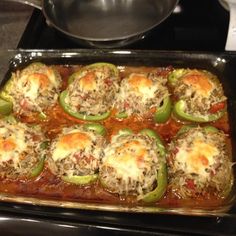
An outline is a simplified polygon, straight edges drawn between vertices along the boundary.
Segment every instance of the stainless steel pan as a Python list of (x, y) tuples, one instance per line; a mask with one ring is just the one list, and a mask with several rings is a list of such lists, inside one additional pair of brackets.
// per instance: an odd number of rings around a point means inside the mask
[(151, 30), (167, 18), (173, 11), (178, 1), (179, 0), (41, 0), (43, 1), (37, 0), (7, 0), (10, 1), (15, 1), (34, 6), (42, 10), (48, 24), (52, 26), (66, 35), (80, 43), (87, 46), (107, 48), (121, 47), (132, 43), (142, 38)]

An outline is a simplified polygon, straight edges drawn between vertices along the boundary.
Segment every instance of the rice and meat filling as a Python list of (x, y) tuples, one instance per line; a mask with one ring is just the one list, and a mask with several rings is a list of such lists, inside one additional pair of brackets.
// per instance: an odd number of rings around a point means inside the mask
[(152, 108), (158, 109), (162, 105), (163, 99), (169, 96), (168, 88), (166, 86), (167, 78), (161, 76), (154, 72), (149, 73), (133, 73), (128, 76), (122, 80), (120, 86), (119, 91), (116, 96), (115, 104), (115, 108), (120, 112), (125, 112), (128, 116), (134, 114), (141, 115), (141, 116), (151, 111)]
[(227, 98), (225, 97), (222, 85), (217, 81), (215, 76), (210, 73), (206, 71), (195, 70), (191, 70), (184, 75), (178, 80), (173, 92), (174, 96), (179, 99), (184, 100), (186, 105), (184, 110), (185, 112), (194, 116), (208, 116), (211, 111), (211, 107), (222, 102), (225, 102)]
[(32, 171), (46, 154), (46, 151), (40, 145), (46, 140), (44, 135), (38, 127), (31, 128), (22, 123), (11, 124), (6, 122), (0, 121), (0, 176), (4, 178), (30, 177)]
[(71, 110), (74, 112), (84, 113), (86, 115), (96, 115), (104, 113), (111, 110), (116, 92), (118, 91), (118, 77), (114, 71), (109, 67), (104, 65), (98, 67), (92, 68), (82, 69), (81, 73), (77, 73), (77, 74), (73, 82), (69, 84), (67, 89), (68, 93), (65, 99), (66, 104), (70, 106)]
[(60, 177), (67, 176), (67, 177), (74, 176), (79, 176), (92, 175), (98, 173), (100, 163), (103, 156), (103, 150), (105, 143), (105, 139), (101, 136), (92, 131), (85, 130), (83, 127), (73, 126), (74, 127), (64, 128), (61, 134), (53, 141), (50, 148), (50, 152), (48, 161), (51, 171), (56, 175)]
[(151, 191), (156, 187), (157, 183), (157, 171), (159, 167), (160, 162), (155, 140), (145, 135), (139, 134), (131, 134), (129, 135), (122, 135), (114, 136), (111, 142), (107, 146), (104, 151), (104, 157), (100, 168), (99, 177), (102, 184), (108, 191), (122, 195), (138, 195), (139, 197)]
[(34, 63), (20, 71), (18, 71), (12, 75), (12, 87), (9, 91), (9, 96), (11, 96), (14, 104), (13, 109), (16, 113), (21, 114), (26, 114), (30, 111), (35, 112), (42, 112), (49, 107), (55, 104), (57, 101), (62, 81), (59, 72), (53, 68), (40, 63)]
[(169, 187), (179, 196), (184, 198), (202, 196), (204, 197), (209, 196), (209, 193), (217, 196), (223, 196), (230, 189), (232, 182), (232, 165), (226, 144), (226, 138), (224, 132), (209, 132), (199, 127), (195, 128), (192, 128), (188, 131), (180, 135), (170, 143), (169, 150), (168, 164), (169, 166)]

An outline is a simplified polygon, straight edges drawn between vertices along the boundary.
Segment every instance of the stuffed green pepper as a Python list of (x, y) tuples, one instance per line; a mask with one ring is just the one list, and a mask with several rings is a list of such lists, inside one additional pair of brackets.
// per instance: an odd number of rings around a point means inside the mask
[(38, 113), (41, 117), (45, 117), (45, 110), (56, 103), (58, 98), (59, 91), (61, 86), (61, 77), (59, 73), (52, 67), (46, 65), (42, 63), (37, 62), (29, 65), (25, 68), (21, 70), (17, 70), (5, 84), (0, 92), (0, 114), (5, 115), (10, 114), (13, 110), (14, 114), (28, 116), (33, 113)]
[(181, 120), (203, 123), (208, 122), (215, 121), (222, 117), (225, 113), (227, 104), (222, 85), (221, 84), (216, 76), (209, 72), (204, 70), (188, 69), (176, 69), (168, 76), (169, 83), (173, 90), (174, 99), (175, 101), (173, 111), (174, 115)]
[(128, 76), (122, 79), (120, 87), (116, 97), (115, 103), (116, 115), (117, 118), (126, 118), (132, 115), (142, 117), (149, 117), (153, 118), (155, 122), (160, 123), (164, 123), (169, 119), (171, 112), (171, 103), (169, 94), (168, 90), (166, 86), (167, 81), (166, 77), (160, 76), (154, 72), (148, 73), (132, 73)]
[(52, 142), (50, 148), (50, 152), (48, 160), (49, 167), (52, 173), (59, 177), (64, 181), (69, 183), (81, 185), (85, 185), (93, 183), (97, 179), (100, 162), (103, 154), (103, 149), (106, 142), (103, 136), (105, 133), (105, 129), (102, 125), (98, 124), (84, 124), (86, 125), (68, 127), (64, 128)]
[(201, 127), (197, 126), (183, 126), (170, 143), (167, 160), (168, 164), (169, 186), (176, 195), (181, 198), (201, 198), (206, 199), (210, 196), (219, 197), (217, 198), (227, 197), (232, 187), (233, 180), (232, 167), (233, 163), (231, 161), (229, 145), (227, 142), (227, 137), (223, 132), (212, 126)]
[(115, 95), (118, 89), (118, 84), (119, 74), (117, 69), (115, 65), (108, 63), (95, 63), (84, 67), (79, 71), (71, 75), (68, 82), (68, 87), (61, 93), (60, 98), (60, 104), (64, 111), (70, 115), (76, 118), (83, 120), (94, 121), (106, 119), (110, 115)]
[(42, 172), (44, 165), (44, 160), (47, 153), (47, 140), (40, 128), (37, 126), (28, 126), (15, 120), (12, 123), (11, 119), (2, 119), (0, 122), (0, 176), (4, 178), (17, 179), (27, 179), (31, 178), (36, 177)]
[(165, 149), (161, 140), (157, 134), (152, 129), (144, 129), (136, 135), (131, 130), (125, 129), (127, 130), (122, 130), (117, 134), (112, 137), (111, 141), (104, 150), (104, 157), (101, 164), (99, 175), (99, 179), (102, 186), (110, 192), (115, 193), (122, 197), (132, 196), (138, 200), (146, 203), (158, 201), (164, 194), (167, 186), (167, 177), (166, 162), (165, 158), (166, 154)]

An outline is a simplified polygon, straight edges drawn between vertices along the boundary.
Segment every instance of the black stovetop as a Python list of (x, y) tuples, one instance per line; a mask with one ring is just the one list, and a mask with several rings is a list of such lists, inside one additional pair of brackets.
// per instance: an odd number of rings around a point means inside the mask
[[(173, 14), (158, 26), (153, 29), (144, 39), (133, 44), (126, 46), (126, 48), (133, 49), (162, 50), (180, 50), (203, 51), (224, 51), (227, 34), (229, 17), (229, 13), (223, 8), (217, 0), (180, 0), (178, 5)], [(76, 43), (56, 30), (46, 24), (45, 19), (39, 10), (35, 10), (21, 39), (18, 46), (19, 48), (30, 49), (54, 49), (77, 48), (85, 48), (85, 47)]]

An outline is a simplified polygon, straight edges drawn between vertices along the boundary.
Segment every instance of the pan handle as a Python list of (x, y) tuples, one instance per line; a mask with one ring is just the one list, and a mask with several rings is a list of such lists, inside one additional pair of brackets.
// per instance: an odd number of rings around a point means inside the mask
[(3, 1), (10, 2), (16, 2), (32, 6), (41, 10), (42, 10), (42, 1), (40, 0), (5, 0)]
[(230, 12), (230, 18), (228, 32), (226, 43), (225, 50), (230, 51), (228, 50), (236, 51), (236, 0), (227, 0), (228, 5)]

